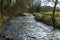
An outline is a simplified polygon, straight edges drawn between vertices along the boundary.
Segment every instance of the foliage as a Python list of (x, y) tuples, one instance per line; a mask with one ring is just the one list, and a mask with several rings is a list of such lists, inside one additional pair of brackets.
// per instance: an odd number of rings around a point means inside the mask
[(27, 9), (28, 3), (29, 0), (16, 0), (16, 4), (14, 5), (16, 5), (16, 9), (17, 13), (20, 13), (27, 12), (28, 8)]
[(1, 14), (1, 15), (10, 16), (10, 17), (16, 15), (22, 15), (23, 13), (28, 11), (28, 6), (29, 0), (15, 0), (17, 1), (13, 4), (12, 2), (11, 4), (12, 0), (1, 0), (1, 9), (3, 10), (0, 10)]
[(36, 6), (35, 4), (34, 6), (29, 8), (29, 12), (33, 13), (34, 12), (40, 12), (41, 10), (41, 9), (40, 5)]

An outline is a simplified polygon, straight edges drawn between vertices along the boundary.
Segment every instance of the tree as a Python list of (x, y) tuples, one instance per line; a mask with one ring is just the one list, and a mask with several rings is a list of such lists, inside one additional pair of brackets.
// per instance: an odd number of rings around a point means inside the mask
[(16, 5), (15, 3), (16, 7), (16, 13), (21, 14), (22, 16), (23, 13), (28, 11), (28, 6), (29, 0), (16, 0)]
[(11, 5), (12, 0), (1, 0), (1, 8), (0, 6), (1, 10), (1, 15), (10, 15), (8, 14), (12, 15), (13, 12), (13, 15), (17, 14), (20, 15), (18, 14), (23, 14), (23, 13), (28, 11), (28, 4), (30, 0), (16, 0), (15, 4), (13, 5)]
[(29, 8), (29, 12), (33, 13), (34, 12), (40, 12), (41, 8), (41, 0), (35, 0), (37, 1), (33, 0), (32, 0), (31, 4), (32, 4)]
[(55, 0), (55, 4), (53, 10), (52, 21), (53, 27), (56, 28), (56, 24), (55, 21), (56, 23), (55, 17), (55, 13), (56, 7), (58, 0)]
[(7, 10), (10, 5), (11, 1), (12, 0), (1, 0), (1, 5), (0, 3), (1, 7), (1, 11), (0, 9), (1, 13), (1, 16), (7, 13)]
[(54, 6), (52, 16), (52, 24), (54, 28), (57, 28), (56, 25), (55, 13), (57, 4), (58, 2), (58, 0), (52, 0), (50, 1), (54, 2)]
[(35, 0), (28, 0), (28, 12), (31, 7), (33, 11), (33, 9), (32, 6), (33, 8), (33, 4)]

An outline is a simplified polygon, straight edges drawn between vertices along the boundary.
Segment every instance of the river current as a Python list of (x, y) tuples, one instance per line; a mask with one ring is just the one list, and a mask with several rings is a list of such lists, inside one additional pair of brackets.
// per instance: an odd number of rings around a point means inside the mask
[(24, 14), (27, 16), (20, 16), (14, 17), (11, 21), (7, 22), (3, 25), (4, 31), (3, 36), (6, 36), (11, 35), (15, 38), (17, 39), (15, 40), (60, 40), (60, 30), (54, 30), (56, 31), (51, 30), (53, 29), (53, 27), (46, 25), (41, 22), (37, 22), (35, 19), (35, 17), (31, 14)]

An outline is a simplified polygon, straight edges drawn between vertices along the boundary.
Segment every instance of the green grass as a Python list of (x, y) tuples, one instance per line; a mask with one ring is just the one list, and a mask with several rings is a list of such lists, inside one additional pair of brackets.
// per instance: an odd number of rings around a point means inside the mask
[[(34, 14), (37, 20), (38, 19), (39, 19), (43, 17), (43, 15), (45, 20), (50, 20), (52, 17), (52, 12), (45, 12), (43, 13), (34, 13)], [(60, 12), (55, 12), (55, 17), (58, 23), (59, 21), (60, 23)]]
[[(46, 14), (51, 15), (52, 15), (53, 12), (45, 12)], [(60, 12), (55, 12), (55, 15), (60, 15)]]
[(36, 19), (39, 19), (43, 17), (43, 14), (41, 13), (34, 13)]

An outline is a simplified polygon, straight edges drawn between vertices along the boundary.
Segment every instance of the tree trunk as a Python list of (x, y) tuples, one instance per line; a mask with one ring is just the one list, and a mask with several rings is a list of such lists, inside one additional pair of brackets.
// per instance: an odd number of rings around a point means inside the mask
[(53, 10), (52, 21), (53, 27), (56, 28), (56, 22), (55, 24), (56, 20), (55, 17), (55, 13), (57, 2), (59, 0), (56, 0), (55, 3)]

